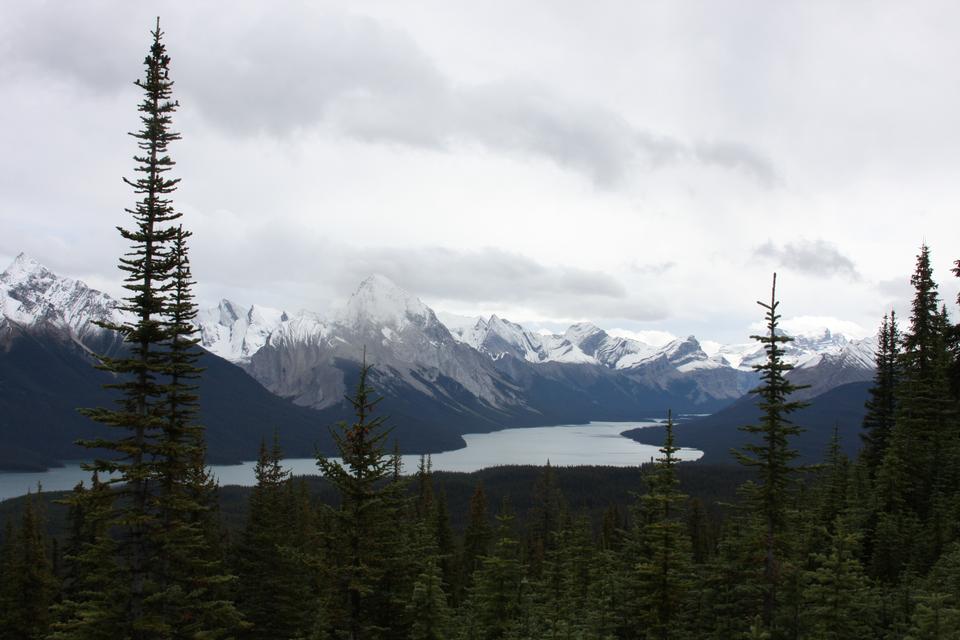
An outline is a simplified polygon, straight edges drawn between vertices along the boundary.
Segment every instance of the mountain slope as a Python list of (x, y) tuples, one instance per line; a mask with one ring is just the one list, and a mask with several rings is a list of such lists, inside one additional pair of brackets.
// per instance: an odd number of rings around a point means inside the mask
[[(860, 431), (869, 389), (872, 383), (860, 381), (839, 386), (811, 399), (809, 406), (794, 413), (791, 417), (792, 422), (802, 427), (805, 431), (791, 441), (791, 447), (798, 451), (800, 463), (814, 463), (822, 460), (836, 425), (840, 431), (842, 449), (849, 456), (854, 457), (860, 449)], [(756, 423), (761, 415), (754, 396), (748, 396), (711, 415), (681, 422), (675, 428), (676, 446), (698, 448), (704, 452), (703, 460), (713, 463), (732, 462), (730, 451), (756, 439), (739, 430), (740, 426)], [(662, 426), (629, 430), (625, 435), (645, 444), (661, 445), (665, 434)]]
[[(614, 336), (589, 323), (574, 324), (562, 334), (542, 335), (495, 315), (457, 323), (452, 332), (427, 305), (381, 275), (365, 279), (344, 307), (327, 317), (304, 311), (294, 314), (258, 306), (244, 307), (227, 300), (199, 314), (198, 322), (208, 370), (202, 384), (203, 418), (208, 426), (211, 459), (230, 460), (253, 456), (261, 438), (279, 427), (288, 455), (311, 455), (315, 444), (328, 445), (327, 425), (350, 416), (343, 396), (351, 390), (362, 360), (375, 365), (372, 381), (383, 397), (382, 409), (394, 417), (395, 435), (406, 451), (435, 451), (463, 446), (462, 434), (503, 428), (596, 420), (630, 420), (662, 415), (666, 411), (704, 413), (724, 408), (756, 384), (756, 373), (743, 368), (756, 349), (739, 349), (736, 367), (721, 353), (707, 353), (693, 335), (659, 346)], [(115, 301), (78, 281), (58, 276), (23, 254), (0, 277), (0, 388), (3, 392), (0, 440), (6, 458), (24, 463), (83, 455), (68, 443), (85, 433), (76, 431), (89, 426), (73, 407), (108, 402), (100, 387), (106, 375), (93, 370), (91, 353), (113, 354), (122, 346), (116, 335), (97, 326), (97, 321), (122, 322), (124, 313)], [(817, 391), (865, 375), (868, 357), (843, 338), (826, 333), (798, 345), (794, 356), (804, 364), (793, 373), (813, 382)]]

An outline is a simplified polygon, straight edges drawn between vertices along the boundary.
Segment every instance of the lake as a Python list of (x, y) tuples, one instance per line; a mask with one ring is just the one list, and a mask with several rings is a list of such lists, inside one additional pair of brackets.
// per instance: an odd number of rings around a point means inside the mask
[[(507, 429), (489, 433), (464, 435), (467, 446), (458, 450), (432, 454), (432, 468), (436, 471), (470, 472), (497, 465), (542, 465), (548, 461), (555, 466), (597, 465), (618, 466), (633, 466), (648, 462), (659, 455), (657, 447), (638, 443), (619, 434), (629, 429), (659, 424), (658, 420), (635, 422), (592, 422), (587, 424)], [(40, 482), (46, 492), (72, 489), (80, 480), (89, 481), (90, 474), (80, 468), (78, 461), (43, 472), (27, 473), (0, 473), (0, 500), (25, 494), (29, 490), (35, 490)], [(255, 485), (253, 461), (235, 465), (214, 465), (212, 469), (221, 485)], [(284, 459), (283, 466), (297, 475), (316, 475), (318, 471), (314, 458)], [(403, 462), (405, 473), (414, 473), (420, 460), (418, 455), (404, 455)], [(702, 454), (699, 450), (681, 449), (676, 456), (682, 460), (697, 460)]]

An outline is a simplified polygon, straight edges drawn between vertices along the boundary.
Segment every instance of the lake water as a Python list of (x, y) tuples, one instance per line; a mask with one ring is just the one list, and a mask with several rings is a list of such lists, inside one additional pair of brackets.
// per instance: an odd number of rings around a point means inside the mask
[[(511, 429), (482, 434), (463, 435), (467, 445), (464, 449), (432, 454), (432, 470), (468, 472), (499, 465), (542, 465), (548, 461), (555, 466), (595, 465), (632, 466), (648, 462), (659, 455), (657, 447), (638, 443), (619, 434), (629, 429), (660, 424), (654, 421), (641, 422), (592, 422), (587, 424)], [(91, 474), (82, 470), (78, 462), (39, 473), (0, 473), (0, 500), (24, 494), (41, 483), (45, 492), (71, 489), (81, 480), (88, 481)], [(214, 465), (212, 469), (221, 485), (255, 485), (254, 462), (246, 462), (238, 465)], [(283, 460), (283, 465), (297, 475), (316, 475), (318, 471), (313, 458)], [(402, 456), (405, 473), (413, 473), (417, 468), (419, 455)], [(676, 456), (683, 460), (697, 460), (702, 454), (699, 450), (681, 449)]]

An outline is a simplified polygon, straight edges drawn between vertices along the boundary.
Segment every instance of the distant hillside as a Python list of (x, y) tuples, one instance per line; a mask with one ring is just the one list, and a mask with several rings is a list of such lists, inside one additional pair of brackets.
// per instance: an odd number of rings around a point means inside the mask
[[(792, 421), (805, 429), (802, 434), (791, 441), (791, 447), (799, 451), (799, 462), (812, 463), (821, 461), (828, 445), (835, 425), (839, 426), (843, 450), (849, 456), (855, 456), (861, 447), (860, 434), (870, 382), (854, 382), (837, 387), (812, 399), (809, 406), (792, 414)], [(704, 461), (712, 463), (732, 462), (731, 448), (740, 448), (749, 441), (749, 435), (738, 429), (742, 425), (755, 424), (760, 414), (755, 396), (748, 396), (709, 416), (677, 424), (674, 430), (678, 446), (698, 448), (704, 452)], [(664, 430), (661, 426), (629, 430), (625, 435), (644, 444), (661, 445), (664, 438)]]
[[(108, 374), (94, 369), (93, 360), (84, 348), (57, 331), (29, 331), (8, 323), (2, 329), (0, 339), (0, 471), (33, 471), (59, 465), (60, 461), (90, 458), (91, 452), (74, 444), (77, 439), (104, 436), (107, 428), (81, 415), (76, 407), (110, 406), (117, 395), (101, 386), (111, 380)], [(283, 449), (291, 456), (310, 457), (319, 446), (324, 452), (332, 452), (329, 430), (338, 420), (349, 418), (349, 411), (341, 404), (319, 411), (296, 405), (269, 392), (239, 367), (205, 352), (199, 364), (206, 369), (200, 381), (201, 412), (200, 420), (206, 427), (210, 463), (230, 463), (254, 459), (261, 439), (271, 440), (275, 429), (281, 432)], [(465, 445), (459, 435), (395, 412), (391, 422), (397, 426), (394, 436), (403, 440), (408, 451), (450, 449)]]

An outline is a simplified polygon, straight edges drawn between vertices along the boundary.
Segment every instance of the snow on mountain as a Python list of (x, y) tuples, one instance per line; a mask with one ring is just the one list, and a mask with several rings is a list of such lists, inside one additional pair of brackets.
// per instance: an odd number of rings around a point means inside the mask
[[(317, 407), (338, 401), (345, 390), (340, 361), (358, 361), (365, 348), (371, 361), (425, 395), (446, 394), (439, 380), (450, 379), (493, 408), (519, 402), (514, 392), (504, 387), (495, 370), (509, 357), (526, 364), (564, 363), (600, 366), (656, 385), (679, 376), (696, 376), (701, 382), (710, 371), (748, 372), (766, 357), (760, 344), (702, 346), (693, 335), (656, 346), (625, 336), (615, 336), (588, 322), (576, 323), (561, 334), (540, 334), (494, 314), (487, 319), (445, 315), (443, 324), (427, 305), (382, 275), (373, 275), (362, 282), (343, 308), (326, 318), (304, 310), (295, 314), (257, 305), (246, 307), (226, 299), (198, 313), (201, 344), (212, 353), (239, 364), (274, 392)], [(68, 329), (78, 339), (99, 331), (95, 321), (120, 322), (125, 318), (116, 301), (74, 279), (59, 277), (23, 253), (0, 276), (0, 316), (25, 327), (45, 323)], [(856, 340), (826, 329), (804, 333), (786, 346), (786, 360), (811, 379), (828, 375), (836, 381), (867, 376), (873, 367), (874, 339)], [(729, 395), (741, 381), (732, 377), (722, 393)]]
[(584, 353), (591, 357), (597, 362), (609, 368), (616, 369), (625, 369), (635, 366), (657, 352), (657, 348), (633, 339), (613, 336), (593, 324), (584, 322), (575, 324), (568, 328), (564, 335), (569, 342), (575, 345)]
[(404, 290), (383, 275), (375, 274), (364, 280), (350, 298), (345, 308), (338, 313), (336, 319), (339, 324), (357, 328), (363, 324), (388, 327), (395, 330), (401, 330), (410, 322), (423, 326), (431, 322), (438, 323), (434, 312), (417, 298)]
[(583, 363), (597, 364), (596, 360), (584, 353), (565, 336), (534, 333), (511, 321), (492, 315), (488, 320), (478, 319), (473, 326), (466, 327), (461, 325), (451, 332), (454, 338), (497, 360), (507, 355), (532, 363), (552, 362)]
[(245, 310), (239, 305), (223, 298), (216, 308), (200, 310), (197, 320), (201, 335), (201, 343), (209, 351), (232, 362), (246, 362), (266, 343), (270, 336), (288, 317), (285, 312), (271, 308), (254, 305)]
[(119, 303), (104, 293), (91, 289), (85, 284), (77, 280), (58, 276), (29, 256), (21, 252), (0, 276), (0, 317), (26, 327), (48, 324), (54, 327), (68, 330), (75, 337), (81, 338), (104, 331), (94, 323), (98, 321), (119, 323), (124, 321), (126, 315), (119, 308)]
[[(852, 339), (844, 334), (821, 328), (802, 334), (792, 335), (793, 341), (784, 345), (784, 361), (797, 368), (817, 366), (825, 355), (838, 356), (850, 345), (863, 342)], [(743, 344), (721, 345), (716, 353), (734, 367), (743, 370), (752, 370), (753, 366), (765, 362), (766, 356), (763, 345), (757, 342)]]

